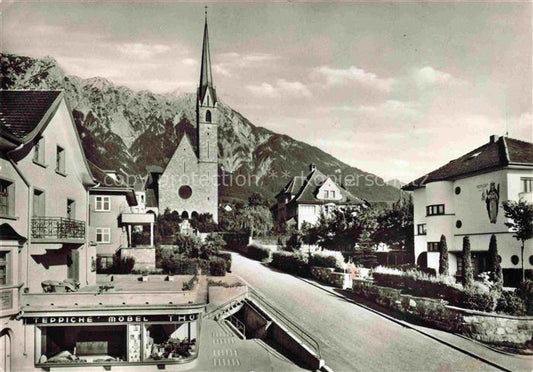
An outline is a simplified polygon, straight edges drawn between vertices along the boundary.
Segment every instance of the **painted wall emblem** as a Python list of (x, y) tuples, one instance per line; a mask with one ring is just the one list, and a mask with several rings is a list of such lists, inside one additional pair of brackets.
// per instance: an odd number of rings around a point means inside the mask
[(497, 221), (498, 212), (499, 208), (500, 186), (498, 183), (497, 187), (494, 182), (491, 182), (489, 188), (483, 190), (482, 195), (482, 200), (486, 203), (486, 207), (489, 219), (492, 224), (495, 224)]

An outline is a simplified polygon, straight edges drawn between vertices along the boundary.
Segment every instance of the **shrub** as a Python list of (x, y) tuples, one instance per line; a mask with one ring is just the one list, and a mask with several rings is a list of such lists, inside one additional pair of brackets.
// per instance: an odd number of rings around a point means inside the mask
[(230, 283), (219, 280), (218, 281), (210, 280), (209, 279), (208, 284), (209, 286), (218, 287), (230, 288), (241, 287), (246, 285), (240, 282), (234, 282)]
[(266, 248), (253, 244), (252, 244), (247, 247), (247, 256), (252, 259), (261, 261), (269, 258), (270, 256), (270, 250)]
[(130, 274), (132, 271), (135, 264), (135, 258), (133, 257), (129, 257), (121, 258), (119, 254), (115, 254), (113, 257), (113, 265), (109, 270), (110, 273), (119, 274)]
[(209, 274), (212, 276), (225, 276), (226, 272), (226, 261), (223, 259), (219, 257), (211, 257), (209, 260)]
[(198, 237), (179, 234), (176, 235), (174, 243), (177, 247), (177, 252), (187, 257), (191, 258), (195, 258), (199, 257), (201, 249), (203, 245), (201, 241)]
[(517, 291), (503, 291), (498, 299), (496, 308), (496, 312), (503, 313), (511, 315), (520, 316), (526, 315), (526, 308), (524, 300), (518, 295)]
[(271, 265), (276, 268), (285, 272), (302, 276), (309, 276), (309, 268), (308, 261), (306, 256), (300, 253), (280, 252), (274, 252), (272, 255), (272, 260)]
[(329, 255), (313, 254), (313, 255), (309, 257), (309, 265), (311, 266), (315, 266), (331, 268), (335, 268), (335, 269), (339, 268), (336, 257), (334, 256)]
[(217, 256), (221, 258), (225, 261), (225, 268), (226, 272), (231, 272), (232, 258), (231, 254), (229, 253), (219, 253)]
[(499, 294), (497, 291), (491, 291), (485, 286), (477, 282), (473, 282), (472, 284), (466, 287), (462, 294), (462, 298), (459, 306), (468, 309), (477, 310), (487, 312), (491, 312), (495, 310)]
[(289, 237), (286, 242), (285, 249), (285, 250), (290, 251), (296, 251), (300, 249), (302, 245), (302, 236), (300, 232), (298, 231), (292, 231)]
[(521, 283), (519, 288), (518, 291), (518, 295), (521, 297), (525, 304), (527, 310), (527, 315), (532, 316), (533, 314), (533, 281), (531, 280), (526, 280)]

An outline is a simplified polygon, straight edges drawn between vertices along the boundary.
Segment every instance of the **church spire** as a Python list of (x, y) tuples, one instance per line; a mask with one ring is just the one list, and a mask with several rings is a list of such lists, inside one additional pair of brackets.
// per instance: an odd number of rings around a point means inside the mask
[(202, 54), (201, 70), (200, 79), (200, 91), (206, 91), (201, 88), (208, 87), (213, 88), (211, 68), (210, 54), (209, 45), (208, 28), (207, 17), (207, 5), (205, 8), (205, 21), (203, 41)]

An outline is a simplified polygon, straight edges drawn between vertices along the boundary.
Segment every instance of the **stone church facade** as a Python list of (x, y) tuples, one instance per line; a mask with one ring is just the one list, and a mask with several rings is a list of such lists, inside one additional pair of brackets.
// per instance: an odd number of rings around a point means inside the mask
[(184, 134), (175, 152), (158, 180), (158, 206), (161, 214), (168, 208), (171, 211), (177, 211), (184, 217), (190, 217), (196, 214), (210, 213), (216, 223), (218, 219), (218, 150), (217, 97), (213, 82), (211, 68), (207, 20), (206, 19), (204, 30), (200, 82), (197, 94), (197, 143), (193, 145), (188, 135)]

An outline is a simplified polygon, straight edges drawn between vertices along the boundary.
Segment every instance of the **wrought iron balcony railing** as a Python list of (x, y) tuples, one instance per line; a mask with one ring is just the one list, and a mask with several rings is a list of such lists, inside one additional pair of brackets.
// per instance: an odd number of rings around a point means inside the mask
[(32, 238), (43, 239), (85, 239), (85, 222), (63, 217), (32, 217)]

